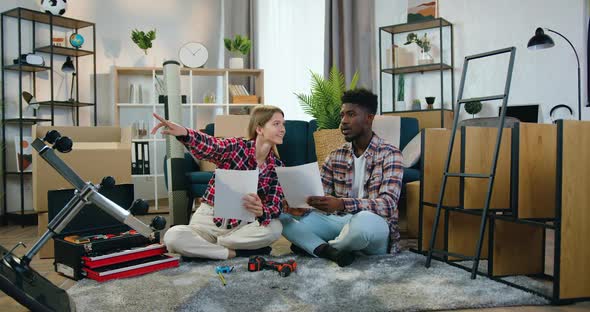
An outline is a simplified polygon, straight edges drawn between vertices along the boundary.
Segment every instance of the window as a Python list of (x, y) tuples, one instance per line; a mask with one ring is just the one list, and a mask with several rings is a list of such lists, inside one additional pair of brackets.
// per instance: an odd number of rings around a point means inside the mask
[(266, 104), (277, 106), (284, 110), (286, 120), (310, 120), (311, 116), (304, 113), (294, 93), (299, 92), (309, 93), (311, 77), (310, 70), (323, 75), (324, 57), (325, 1), (309, 0), (287, 1), (265, 0), (258, 0), (256, 30), (258, 34), (257, 60), (259, 68), (264, 69), (265, 73), (264, 90)]

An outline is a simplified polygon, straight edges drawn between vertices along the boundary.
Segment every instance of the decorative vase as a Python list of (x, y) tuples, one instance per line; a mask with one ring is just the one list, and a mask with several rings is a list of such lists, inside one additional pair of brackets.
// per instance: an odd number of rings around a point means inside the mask
[(244, 61), (242, 57), (231, 57), (229, 60), (229, 68), (232, 69), (243, 69), (244, 67)]
[(426, 103), (427, 103), (427, 107), (429, 110), (433, 109), (433, 105), (435, 100), (435, 97), (425, 97)]
[(407, 109), (407, 105), (406, 105), (405, 101), (397, 101), (396, 107), (396, 111), (400, 111), (405, 110)]
[(344, 137), (339, 129), (324, 129), (313, 132), (313, 134), (315, 145), (318, 164), (321, 167), (329, 154), (336, 149), (342, 146), (345, 142)]
[(429, 54), (431, 53), (427, 52), (423, 49), (421, 49), (418, 58), (418, 64), (421, 65), (429, 64), (433, 63), (433, 57)]

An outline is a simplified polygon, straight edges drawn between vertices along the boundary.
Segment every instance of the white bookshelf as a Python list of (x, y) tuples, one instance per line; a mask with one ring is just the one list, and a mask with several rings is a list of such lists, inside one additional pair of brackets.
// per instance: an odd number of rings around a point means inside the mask
[[(123, 127), (132, 127), (134, 123), (142, 121), (147, 131), (147, 135), (140, 137), (133, 137), (131, 142), (147, 142), (150, 150), (150, 174), (132, 174), (135, 187), (136, 197), (154, 201), (155, 209), (159, 208), (159, 199), (167, 198), (163, 172), (163, 161), (166, 151), (165, 138), (158, 134), (151, 136), (150, 132), (156, 123), (151, 113), (164, 114), (164, 104), (158, 102), (158, 97), (156, 85), (156, 76), (163, 78), (163, 69), (156, 67), (115, 67), (113, 75), (114, 79), (114, 124)], [(259, 103), (264, 104), (264, 71), (257, 69), (207, 69), (201, 68), (195, 69), (181, 68), (181, 95), (186, 95), (187, 103), (181, 104), (183, 112), (183, 125), (195, 129), (203, 129), (208, 124), (214, 122), (215, 116), (236, 113), (247, 113), (249, 109), (260, 104), (238, 103), (230, 103), (229, 84), (249, 85), (249, 93), (257, 96)], [(137, 88), (141, 84), (143, 102), (139, 103), (130, 103), (130, 87), (132, 83)], [(204, 94), (214, 94), (216, 99), (215, 103), (203, 103)]]

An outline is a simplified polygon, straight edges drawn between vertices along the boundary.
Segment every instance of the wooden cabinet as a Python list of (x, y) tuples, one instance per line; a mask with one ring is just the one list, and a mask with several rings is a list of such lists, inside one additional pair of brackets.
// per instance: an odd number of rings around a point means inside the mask
[[(496, 178), (493, 190), (491, 208), (496, 210), (490, 214), (482, 257), (488, 257), (487, 275), (498, 281), (523, 287), (556, 303), (561, 303), (590, 297), (590, 248), (583, 238), (590, 237), (590, 214), (587, 206), (590, 200), (590, 122), (584, 121), (559, 121), (557, 125), (549, 124), (520, 123), (511, 129), (505, 129), (496, 170)], [(471, 209), (481, 205), (481, 194), (487, 190), (487, 184), (470, 184), (461, 178), (451, 177), (448, 183), (442, 216), (437, 237), (437, 249), (447, 248), (449, 252), (473, 256), (482, 215)], [(434, 214), (438, 199), (446, 153), (450, 136), (450, 130), (440, 129), (426, 129), (422, 132), (423, 152), (420, 207), (420, 220), (422, 227), (419, 236), (419, 250), (423, 252), (428, 250)], [(457, 172), (457, 167), (463, 168), (462, 172), (478, 172), (477, 167), (489, 169), (489, 153), (486, 142), (493, 142), (497, 133), (496, 128), (477, 128), (467, 127), (457, 134), (456, 142), (462, 142), (455, 148), (451, 164), (451, 172)], [(533, 289), (519, 279), (509, 278), (514, 275), (534, 275), (549, 278), (549, 287)], [(546, 259), (554, 263), (549, 271), (544, 270)]]

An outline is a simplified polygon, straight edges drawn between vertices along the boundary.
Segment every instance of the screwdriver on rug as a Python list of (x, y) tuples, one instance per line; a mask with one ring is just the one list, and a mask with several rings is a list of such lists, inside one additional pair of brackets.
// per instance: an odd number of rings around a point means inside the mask
[(222, 273), (229, 273), (233, 271), (234, 267), (232, 265), (231, 269), (229, 266), (217, 266), (215, 270), (223, 284), (223, 286), (226, 286), (226, 282), (224, 278)]

